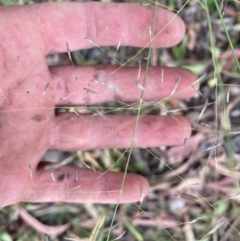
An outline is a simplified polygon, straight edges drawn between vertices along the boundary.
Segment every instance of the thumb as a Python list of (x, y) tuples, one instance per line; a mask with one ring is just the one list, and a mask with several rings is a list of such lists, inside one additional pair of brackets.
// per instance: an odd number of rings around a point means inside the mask
[(109, 171), (104, 173), (87, 169), (83, 169), (71, 166), (65, 166), (53, 171), (47, 170), (42, 166), (38, 168), (34, 176), (33, 174), (32, 182), (29, 189), (24, 190), (23, 201), (32, 202), (62, 202), (85, 203), (130, 203), (139, 201), (142, 198), (147, 195), (149, 187), (148, 183), (142, 176), (135, 174), (127, 174), (124, 183), (123, 188), (121, 189), (123, 181), (124, 173), (114, 172)]

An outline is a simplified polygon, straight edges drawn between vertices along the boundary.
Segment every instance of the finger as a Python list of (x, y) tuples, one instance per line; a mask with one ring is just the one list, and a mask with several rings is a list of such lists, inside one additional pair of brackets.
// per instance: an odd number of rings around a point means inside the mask
[(110, 172), (102, 173), (87, 169), (82, 169), (75, 167), (66, 166), (52, 171), (46, 170), (41, 166), (33, 178), (31, 186), (28, 190), (25, 190), (21, 201), (36, 202), (60, 202), (87, 203), (117, 203), (119, 199), (119, 203), (130, 203), (139, 201), (143, 197), (147, 195), (149, 186), (146, 180), (141, 176), (134, 174), (127, 174), (124, 184), (123, 189), (121, 189), (123, 180), (124, 173)]
[[(46, 45), (48, 53), (57, 52), (66, 52), (66, 43), (67, 41), (71, 50), (95, 47), (94, 44), (86, 40), (86, 37), (96, 44), (102, 46), (108, 46), (117, 45), (121, 39), (121, 45), (130, 46), (142, 47), (146, 45), (150, 42), (150, 35), (149, 31), (154, 19), (154, 12), (155, 8), (151, 6), (142, 6), (138, 4), (95, 3), (61, 3), (34, 5), (29, 8), (33, 8), (36, 15), (38, 27)], [(156, 38), (153, 42), (154, 47), (169, 47), (175, 45), (180, 42), (184, 35), (185, 29), (183, 21), (175, 14), (166, 10), (158, 8), (156, 18), (153, 34)]]
[(134, 137), (133, 147), (154, 147), (164, 145), (176, 145), (183, 144), (184, 139), (189, 137), (191, 132), (190, 124), (186, 118), (179, 116), (140, 116), (138, 127), (135, 134), (134, 132), (137, 116), (116, 116), (106, 115), (102, 117), (100, 116), (78, 116), (71, 114), (62, 114), (56, 118), (56, 122), (51, 134), (51, 145), (49, 149), (71, 151), (78, 150), (102, 148), (128, 148), (131, 146), (132, 138)]
[(196, 94), (196, 90), (192, 86), (197, 77), (191, 72), (185, 69), (178, 68), (156, 67), (150, 67), (148, 71), (145, 85), (144, 86), (145, 68), (121, 68), (116, 71), (117, 68), (113, 66), (101, 66), (89, 67), (91, 66), (78, 67), (73, 69), (72, 66), (64, 67), (53, 67), (50, 69), (52, 73), (52, 77), (58, 85), (56, 96), (57, 105), (68, 105), (73, 104), (77, 105), (81, 104), (88, 105), (107, 102), (117, 100), (123, 102), (131, 102), (139, 101), (142, 92), (144, 89), (144, 101), (159, 101), (165, 98), (169, 98), (174, 99), (179, 98), (183, 99), (192, 97)]

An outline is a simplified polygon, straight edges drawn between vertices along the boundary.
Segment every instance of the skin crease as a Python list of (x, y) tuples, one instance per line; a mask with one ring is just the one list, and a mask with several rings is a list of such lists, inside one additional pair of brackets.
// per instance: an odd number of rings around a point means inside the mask
[[(68, 42), (71, 51), (93, 47), (87, 38), (102, 46), (117, 45), (120, 38), (122, 46), (144, 47), (149, 45), (149, 27), (152, 23), (154, 8), (141, 6), (137, 4), (75, 3), (54, 3), (52, 4), (39, 4), (26, 6), (0, 7), (0, 16), (0, 144), (1, 148), (0, 153), (0, 206), (2, 207), (23, 201), (36, 202), (58, 201), (82, 203), (86, 202), (97, 203), (135, 202), (148, 192), (148, 182), (142, 177), (135, 174), (128, 174), (119, 200), (118, 200), (124, 174), (111, 172), (101, 173), (69, 166), (57, 169), (52, 172), (44, 168), (45, 164), (38, 162), (47, 150), (72, 151), (107, 147), (114, 148), (126, 148), (130, 146), (136, 120), (136, 116), (114, 116), (106, 115), (104, 119), (98, 116), (65, 114), (55, 116), (54, 107), (68, 105), (88, 105), (112, 101), (116, 99), (125, 102), (131, 102), (138, 101), (141, 93), (135, 81), (139, 69), (114, 66), (84, 66), (74, 68), (74, 74), (80, 78), (81, 82), (72, 79), (73, 67), (67, 66), (49, 67), (46, 62), (46, 56), (51, 53), (66, 52), (66, 42)], [(189, 122), (183, 117), (175, 117), (145, 116), (140, 118), (139, 125), (133, 146), (138, 147), (169, 145), (181, 145), (186, 137), (190, 136), (191, 130)], [(164, 98), (189, 98), (195, 94), (195, 90), (189, 87), (197, 78), (187, 70), (176, 68), (164, 68), (164, 86), (160, 78), (163, 67), (150, 67), (148, 75), (144, 99), (158, 101)], [(185, 29), (183, 22), (172, 13), (159, 8), (157, 14), (154, 33), (161, 33), (153, 41), (154, 48), (169, 47), (180, 42), (184, 35)], [(97, 76), (104, 77), (105, 85), (91, 82)], [(88, 93), (83, 89), (90, 84), (98, 94)], [(176, 92), (171, 96), (177, 78), (181, 80)], [(145, 69), (142, 73), (138, 81), (142, 84)], [(164, 28), (172, 18), (171, 24)], [(63, 98), (72, 94), (70, 98)]]

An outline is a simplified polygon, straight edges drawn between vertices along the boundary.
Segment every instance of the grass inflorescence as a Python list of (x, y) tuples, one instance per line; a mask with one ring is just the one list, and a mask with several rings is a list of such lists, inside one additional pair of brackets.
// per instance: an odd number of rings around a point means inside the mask
[[(51, 237), (28, 227), (26, 223), (16, 216), (18, 209), (15, 205), (2, 209), (0, 213), (0, 240), (97, 240), (121, 240), (125, 241), (138, 240), (184, 240), (188, 241), (199, 240), (208, 241), (213, 240), (230, 241), (239, 239), (240, 221), (238, 216), (239, 204), (239, 182), (240, 174), (239, 169), (240, 147), (239, 98), (240, 88), (238, 81), (240, 76), (238, 59), (240, 55), (238, 34), (239, 30), (239, 16), (240, 6), (239, 1), (196, 0), (180, 1), (163, 0), (158, 2), (148, 0), (136, 4), (152, 5), (156, 11), (159, 6), (169, 9), (182, 17), (186, 24), (186, 34), (183, 41), (174, 48), (158, 50), (153, 48), (150, 41), (148, 46), (140, 49), (121, 46), (121, 39), (117, 47), (101, 47), (92, 42), (93, 48), (89, 50), (71, 52), (71, 46), (67, 45), (66, 53), (56, 60), (61, 64), (79, 65), (96, 64), (111, 64), (118, 65), (120, 69), (126, 66), (138, 66), (140, 75), (143, 68), (145, 73), (143, 84), (138, 86), (142, 91), (138, 101), (134, 103), (125, 103), (120, 100), (111, 103), (91, 106), (78, 106), (58, 107), (56, 112), (70, 112), (77, 115), (85, 114), (100, 115), (103, 119), (106, 114), (120, 115), (136, 115), (136, 120), (131, 145), (125, 150), (115, 148), (90, 151), (78, 151), (74, 153), (63, 153), (56, 157), (81, 167), (106, 172), (110, 170), (137, 173), (146, 177), (150, 184), (150, 194), (139, 203), (130, 204), (102, 205), (57, 204), (53, 203), (42, 204), (20, 203), (22, 209), (26, 210), (42, 224), (55, 226), (69, 224), (64, 233)], [(180, 66), (192, 70), (199, 78), (200, 87), (191, 86), (187, 88), (196, 88), (197, 92), (196, 96), (188, 100), (172, 100), (168, 97), (158, 102), (143, 101), (145, 86), (148, 80), (148, 69), (151, 65), (168, 66)], [(166, 146), (154, 148), (149, 147), (138, 149), (133, 147), (139, 121), (141, 117), (148, 114), (157, 115), (171, 115), (174, 119), (176, 114), (184, 115), (190, 120), (192, 129), (192, 137), (183, 139), (182, 145), (171, 147)], [(30, 4), (35, 2), (5, 0), (3, 5), (22, 4)], [(154, 40), (155, 14), (149, 35)], [(180, 80), (176, 80), (172, 95), (176, 92)], [(86, 89), (90, 94), (95, 94), (89, 85)], [(79, 80), (73, 69), (73, 79)], [(158, 78), (164, 82), (164, 72)], [(50, 56), (48, 60), (54, 62), (54, 56)], [(125, 175), (122, 182), (122, 188), (125, 181)], [(96, 81), (101, 82), (100, 76)], [(91, 138), (96, 138), (93, 133)], [(47, 91), (46, 87), (43, 93)]]

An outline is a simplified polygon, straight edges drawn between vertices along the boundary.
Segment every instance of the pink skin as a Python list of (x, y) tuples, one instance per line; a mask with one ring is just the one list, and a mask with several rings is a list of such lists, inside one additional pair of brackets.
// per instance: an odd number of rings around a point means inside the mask
[[(136, 120), (136, 116), (114, 116), (108, 115), (104, 118), (97, 116), (87, 115), (63, 114), (57, 117), (54, 113), (54, 106), (65, 105), (87, 105), (101, 103), (116, 99), (125, 102), (139, 101), (141, 91), (135, 82), (138, 72), (138, 68), (120, 68), (109, 66), (75, 67), (70, 66), (48, 67), (46, 57), (49, 53), (66, 52), (66, 43), (68, 41), (71, 51), (94, 46), (84, 38), (88, 37), (100, 46), (112, 45), (116, 46), (121, 38), (121, 45), (143, 47), (149, 44), (149, 28), (152, 22), (154, 9), (136, 4), (74, 3), (55, 3), (16, 7), (0, 7), (0, 119), (0, 171), (0, 207), (24, 201), (35, 202), (49, 201), (114, 203), (118, 202), (119, 192), (124, 174), (109, 172), (102, 174), (98, 172), (66, 166), (54, 171), (54, 182), (49, 171), (44, 169), (43, 164), (39, 165), (39, 161), (47, 150), (72, 151), (107, 147), (112, 148), (129, 148)], [(138, 147), (182, 144), (184, 139), (190, 135), (191, 130), (189, 122), (183, 117), (178, 118), (154, 116), (145, 116), (140, 118), (139, 126), (134, 143), (134, 147)], [(161, 81), (161, 75), (162, 67), (150, 67), (143, 100), (150, 100), (159, 101), (170, 96), (177, 78), (181, 78), (176, 93), (170, 98), (189, 98), (195, 94), (195, 90), (189, 86), (197, 79), (192, 73), (182, 69), (164, 68), (164, 85)], [(154, 39), (153, 44), (156, 48), (172, 46), (180, 42), (185, 32), (184, 24), (180, 19), (170, 12), (158, 8), (154, 34), (161, 33)], [(148, 183), (142, 176), (128, 173), (120, 199), (122, 203), (137, 201), (148, 192)], [(105, 80), (112, 85), (103, 85), (90, 81), (100, 75), (105, 75)], [(82, 89), (90, 84), (92, 90), (99, 94), (87, 93)], [(143, 69), (137, 83), (142, 83), (145, 69)], [(78, 76), (82, 83), (71, 77), (72, 72)], [(162, 31), (163, 27), (174, 17), (173, 21)], [(50, 86), (43, 95), (47, 82)], [(68, 99), (60, 99), (72, 94)], [(32, 168), (32, 178), (29, 172)], [(116, 142), (117, 132), (119, 136)]]

